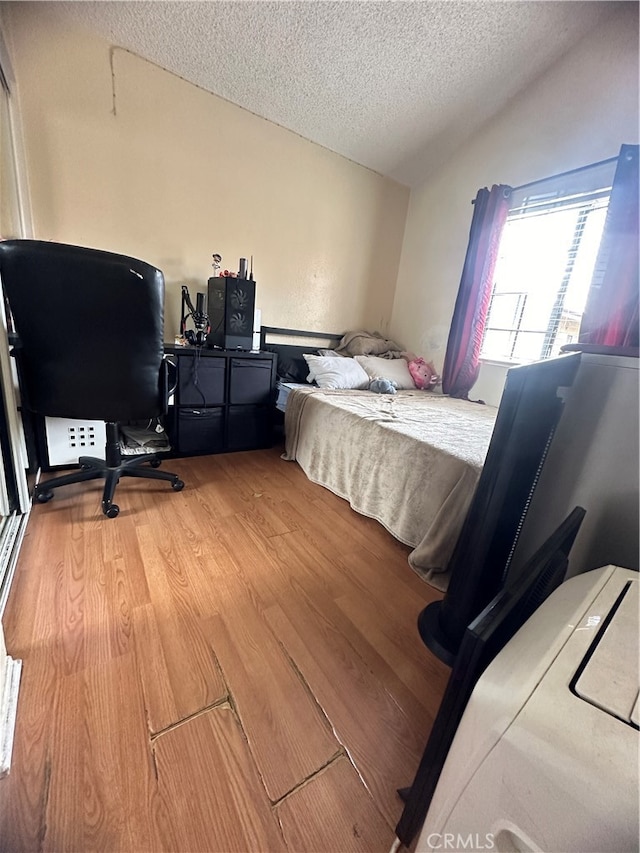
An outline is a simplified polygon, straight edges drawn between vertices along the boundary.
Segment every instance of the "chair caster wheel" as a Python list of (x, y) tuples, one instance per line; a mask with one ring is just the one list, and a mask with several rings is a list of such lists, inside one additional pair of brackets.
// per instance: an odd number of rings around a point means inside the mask
[(37, 491), (34, 496), (36, 501), (39, 503), (45, 503), (49, 501), (53, 498), (53, 491)]
[(172, 489), (175, 491), (181, 491), (184, 487), (185, 483), (181, 480), (177, 478), (177, 479), (172, 482)]
[(110, 504), (105, 507), (103, 503), (103, 513), (109, 518), (115, 518), (119, 513), (119, 507), (114, 504)]
[(155, 459), (149, 462), (151, 468), (159, 468), (161, 464), (161, 460), (157, 459)]

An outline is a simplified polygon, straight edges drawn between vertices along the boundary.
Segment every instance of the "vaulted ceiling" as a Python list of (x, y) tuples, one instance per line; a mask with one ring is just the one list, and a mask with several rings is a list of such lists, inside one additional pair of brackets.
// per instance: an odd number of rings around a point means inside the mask
[(266, 0), (214, 0), (210, 2), (56, 2), (56, 12), (205, 89), (375, 171), (409, 185), (419, 183), (474, 132), (588, 32), (624, 5), (616, 2), (531, 2), (524, 0), (513, 2), (432, 2), (324, 0), (273, 2)]

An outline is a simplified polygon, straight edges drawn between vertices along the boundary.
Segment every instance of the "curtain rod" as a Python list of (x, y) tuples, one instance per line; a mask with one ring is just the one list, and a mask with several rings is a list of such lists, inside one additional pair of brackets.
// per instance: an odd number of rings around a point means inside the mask
[(535, 185), (541, 183), (562, 177), (578, 173), (585, 170), (594, 168), (612, 163), (618, 160), (618, 155), (610, 158), (560, 173), (541, 179), (534, 181), (512, 188), (512, 192), (519, 191)]
[[(592, 169), (615, 162), (619, 159), (619, 155), (610, 158), (563, 172), (514, 187), (505, 188), (505, 197), (509, 197), (514, 192), (528, 188), (537, 184), (542, 183), (562, 177), (578, 173), (588, 169)], [(471, 200), (472, 205), (475, 204), (475, 199)]]

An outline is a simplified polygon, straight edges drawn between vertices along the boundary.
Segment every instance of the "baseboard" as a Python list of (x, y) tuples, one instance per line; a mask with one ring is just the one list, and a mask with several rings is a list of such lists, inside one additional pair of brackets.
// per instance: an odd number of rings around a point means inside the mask
[(22, 661), (13, 659), (7, 655), (4, 661), (4, 672), (0, 672), (0, 677), (3, 681), (2, 704), (0, 711), (0, 778), (8, 774), (10, 769), (13, 746), (19, 686), (22, 666)]

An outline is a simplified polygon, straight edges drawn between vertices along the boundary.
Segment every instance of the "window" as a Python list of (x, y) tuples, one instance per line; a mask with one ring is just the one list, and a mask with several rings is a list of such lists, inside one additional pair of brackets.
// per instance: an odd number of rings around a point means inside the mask
[(608, 162), (514, 190), (510, 202), (510, 209), (502, 236), (481, 354), (484, 359), (518, 363), (535, 361), (557, 355), (563, 345), (577, 340), (604, 226), (616, 162)]

